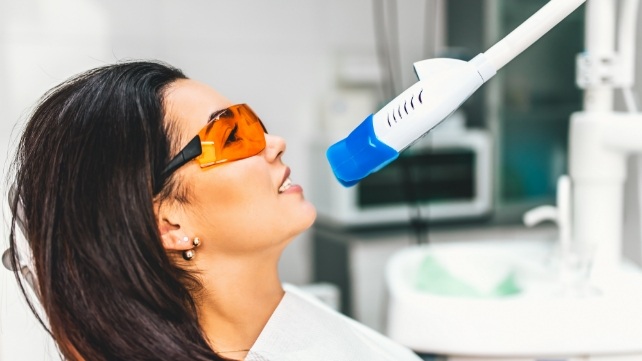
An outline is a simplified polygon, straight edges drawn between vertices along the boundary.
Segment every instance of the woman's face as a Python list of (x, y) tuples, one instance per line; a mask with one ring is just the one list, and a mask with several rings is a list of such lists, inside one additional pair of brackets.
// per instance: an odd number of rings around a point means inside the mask
[[(285, 246), (289, 240), (309, 227), (315, 219), (316, 212), (312, 204), (305, 200), (300, 186), (294, 185), (281, 193), (279, 189), (289, 176), (290, 169), (281, 160), (286, 147), (283, 138), (266, 134), (266, 148), (258, 154), (247, 158), (202, 169), (196, 161), (189, 162), (176, 172), (179, 187), (185, 187), (188, 197), (188, 204), (182, 205), (183, 215), (176, 226), (190, 238), (199, 237), (203, 242), (197, 253), (220, 254), (242, 254)], [(208, 122), (212, 113), (231, 106), (231, 102), (206, 85), (190, 79), (177, 81), (166, 91), (165, 104), (167, 118), (180, 133), (180, 148), (184, 147)]]

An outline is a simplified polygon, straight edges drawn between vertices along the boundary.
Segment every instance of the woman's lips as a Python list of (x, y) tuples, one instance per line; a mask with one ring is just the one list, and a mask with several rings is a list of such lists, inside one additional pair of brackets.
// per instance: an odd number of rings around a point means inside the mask
[(288, 188), (281, 192), (279, 193), (283, 194), (298, 193), (302, 193), (303, 190), (301, 186), (296, 184), (290, 184), (290, 186)]
[(280, 194), (289, 193), (300, 193), (303, 191), (301, 186), (296, 184), (293, 184), (290, 178), (289, 178), (291, 171), (290, 167), (286, 167), (282, 183), (278, 190), (279, 195)]

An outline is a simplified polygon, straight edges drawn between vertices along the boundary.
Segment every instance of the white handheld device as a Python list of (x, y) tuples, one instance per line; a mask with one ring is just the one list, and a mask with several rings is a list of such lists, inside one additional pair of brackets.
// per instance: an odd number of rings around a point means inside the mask
[(430, 59), (415, 63), (414, 67), (419, 81), (407, 89), (376, 113), (369, 116), (344, 139), (332, 145), (326, 154), (335, 176), (343, 186), (352, 186), (370, 174), (379, 170), (397, 158), (402, 151), (449, 116), (484, 83), (494, 76), (498, 70), (528, 47), (582, 4), (586, 0), (552, 0), (485, 53), (480, 54), (468, 62), (452, 59)]

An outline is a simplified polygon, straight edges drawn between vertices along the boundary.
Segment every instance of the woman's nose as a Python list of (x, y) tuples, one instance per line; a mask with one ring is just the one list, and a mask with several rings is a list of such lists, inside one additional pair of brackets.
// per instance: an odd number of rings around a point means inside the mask
[(266, 143), (265, 154), (267, 160), (271, 162), (277, 160), (282, 154), (286, 149), (286, 144), (284, 139), (278, 136), (267, 134), (265, 134)]

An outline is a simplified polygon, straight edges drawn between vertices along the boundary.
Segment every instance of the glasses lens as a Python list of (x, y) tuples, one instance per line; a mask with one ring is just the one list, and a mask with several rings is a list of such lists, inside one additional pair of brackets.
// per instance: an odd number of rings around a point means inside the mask
[(258, 154), (265, 148), (265, 130), (260, 120), (247, 104), (240, 104), (228, 108), (216, 119), (212, 121), (198, 133), (202, 146), (202, 154), (196, 158), (202, 168), (220, 163), (242, 159)]

